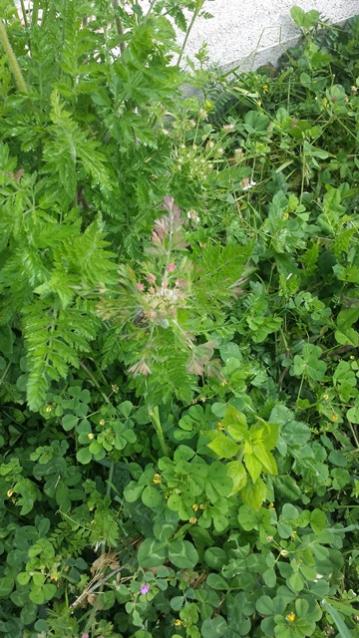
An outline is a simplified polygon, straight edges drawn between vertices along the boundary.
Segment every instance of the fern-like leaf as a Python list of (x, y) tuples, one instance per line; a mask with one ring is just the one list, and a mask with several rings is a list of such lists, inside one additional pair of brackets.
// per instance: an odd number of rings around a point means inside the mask
[(76, 307), (64, 309), (57, 309), (52, 305), (38, 300), (25, 309), (23, 319), (23, 328), (27, 350), (27, 366), (29, 371), (27, 385), (27, 398), (30, 409), (37, 410), (43, 405), (51, 382), (56, 381), (66, 377), (70, 366), (78, 368), (80, 363), (80, 355), (88, 351), (90, 342), (95, 338), (98, 324), (97, 320), (88, 312)]

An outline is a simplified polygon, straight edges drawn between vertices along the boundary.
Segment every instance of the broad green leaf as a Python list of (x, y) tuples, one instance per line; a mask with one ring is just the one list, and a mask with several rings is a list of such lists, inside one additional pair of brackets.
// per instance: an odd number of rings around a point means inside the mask
[(227, 466), (227, 471), (229, 476), (232, 480), (233, 484), (233, 488), (230, 495), (234, 495), (244, 487), (247, 481), (247, 474), (243, 465), (241, 461), (231, 461)]
[(240, 491), (240, 494), (244, 503), (255, 509), (259, 509), (267, 496), (267, 487), (262, 479), (258, 479), (255, 483), (247, 482), (246, 486)]
[(7, 575), (9, 576), (3, 576), (0, 580), (0, 598), (7, 598), (12, 591), (14, 586), (14, 580), (13, 576)]
[(320, 13), (316, 10), (304, 11), (301, 7), (297, 6), (293, 6), (290, 11), (292, 19), (299, 28), (305, 30), (315, 27), (318, 23), (320, 19)]
[(224, 458), (228, 459), (232, 458), (238, 454), (240, 448), (234, 441), (223, 433), (220, 431), (208, 445), (209, 448), (220, 458)]
[(124, 490), (124, 496), (127, 502), (132, 503), (138, 500), (141, 495), (144, 486), (134, 481), (130, 481), (126, 486)]
[(322, 352), (320, 347), (312, 344), (304, 344), (301, 355), (295, 355), (292, 369), (292, 373), (296, 376), (303, 376), (309, 380), (314, 381), (321, 381), (324, 379), (327, 365), (324, 361), (320, 359)]
[(316, 507), (311, 514), (310, 519), (310, 524), (314, 532), (318, 533), (325, 529), (327, 527), (328, 521), (327, 523), (327, 518), (324, 512)]
[(226, 409), (224, 417), (222, 421), (223, 426), (226, 432), (228, 432), (234, 440), (239, 442), (245, 437), (248, 430), (247, 420), (244, 414), (240, 412), (233, 406), (229, 405)]
[(222, 638), (225, 634), (227, 627), (227, 623), (225, 619), (221, 616), (217, 616), (209, 620), (209, 618), (203, 621), (201, 628), (201, 632), (202, 638)]
[(299, 572), (296, 572), (291, 575), (288, 580), (288, 584), (291, 589), (295, 592), (297, 593), (303, 590), (305, 584), (303, 579)]
[(147, 538), (141, 544), (138, 550), (137, 556), (139, 565), (144, 568), (150, 569), (161, 565), (165, 562), (167, 555), (166, 546), (154, 539)]
[(176, 596), (172, 598), (171, 597), (170, 604), (171, 608), (175, 611), (179, 611), (183, 606), (185, 602), (185, 597), (183, 596)]
[(275, 613), (275, 606), (273, 601), (270, 597), (266, 595), (263, 595), (257, 599), (256, 604), (256, 609), (261, 615), (266, 616), (270, 616)]
[(263, 468), (261, 461), (259, 461), (255, 453), (244, 453), (244, 461), (246, 468), (249, 473), (254, 484), (260, 476)]
[(185, 569), (186, 568), (193, 568), (197, 563), (199, 559), (198, 553), (194, 546), (190, 541), (177, 540), (170, 543), (168, 547), (168, 556), (170, 561), (177, 567)]
[(89, 447), (83, 447), (78, 450), (78, 451), (76, 455), (77, 460), (82, 464), (89, 464), (92, 459), (92, 455), (90, 451)]
[[(277, 465), (275, 460), (271, 452), (266, 449), (264, 445), (257, 445), (254, 449), (254, 453), (257, 458), (268, 473), (273, 475), (277, 474)], [(254, 480), (252, 476), (253, 481)]]
[(118, 406), (118, 410), (119, 410), (121, 414), (127, 418), (129, 417), (133, 409), (133, 404), (129, 401), (124, 401)]
[(207, 582), (208, 586), (212, 588), (212, 589), (225, 591), (229, 589), (229, 586), (225, 579), (221, 576), (221, 575), (213, 573), (208, 575)]
[(342, 345), (351, 345), (356, 348), (359, 344), (359, 333), (352, 326), (358, 321), (359, 317), (359, 309), (355, 307), (340, 311), (338, 315), (336, 323), (337, 329), (335, 333), (335, 337), (337, 342)]
[(30, 574), (27, 572), (20, 572), (17, 576), (17, 580), (19, 584), (23, 586), (27, 585), (30, 580)]
[(238, 521), (239, 523), (245, 531), (250, 531), (257, 528), (258, 524), (258, 517), (256, 512), (253, 508), (248, 505), (242, 505), (239, 510), (238, 515)]
[(46, 602), (52, 599), (55, 595), (57, 591), (57, 587), (53, 584), (49, 583), (46, 583), (43, 587), (44, 598)]
[(271, 588), (275, 587), (277, 581), (276, 574), (275, 570), (270, 568), (268, 568), (268, 569), (264, 571), (262, 575), (264, 583), (268, 586), (267, 587)]
[(218, 547), (211, 547), (206, 550), (204, 556), (205, 561), (207, 565), (213, 569), (219, 569), (225, 564), (226, 560), (226, 553), (222, 548)]
[(162, 498), (161, 494), (159, 490), (151, 486), (147, 486), (142, 493), (142, 502), (148, 507), (152, 509), (158, 508), (162, 503)]
[(359, 400), (358, 398), (355, 402), (354, 406), (348, 409), (347, 413), (347, 417), (350, 422), (355, 424), (359, 424)]
[(62, 424), (65, 431), (69, 431), (75, 427), (78, 422), (78, 417), (72, 414), (66, 414), (62, 419)]

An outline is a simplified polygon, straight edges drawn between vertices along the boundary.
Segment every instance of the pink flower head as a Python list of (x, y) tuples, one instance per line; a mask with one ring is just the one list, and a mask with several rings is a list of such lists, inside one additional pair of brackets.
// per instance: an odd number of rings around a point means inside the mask
[(176, 269), (176, 264), (174, 263), (169, 263), (166, 268), (167, 272), (169, 273), (173, 273)]
[(82, 638), (89, 638), (89, 634), (87, 633), (83, 633), (81, 637)]
[(146, 278), (148, 283), (151, 284), (155, 284), (156, 282), (156, 276), (154, 274), (150, 273), (149, 273)]
[(145, 291), (144, 290), (144, 284), (139, 282), (137, 283), (136, 284), (136, 289), (141, 292)]
[(147, 377), (150, 373), (151, 375), (151, 370), (144, 359), (142, 359), (136, 363), (129, 368), (129, 373), (134, 375), (135, 376), (142, 375)]
[(146, 595), (150, 590), (150, 585), (146, 583), (141, 586), (140, 591), (141, 595)]
[(178, 206), (175, 203), (175, 199), (171, 196), (165, 196), (163, 202), (163, 208), (165, 208), (168, 212), (173, 214), (178, 215), (180, 214), (180, 210)]

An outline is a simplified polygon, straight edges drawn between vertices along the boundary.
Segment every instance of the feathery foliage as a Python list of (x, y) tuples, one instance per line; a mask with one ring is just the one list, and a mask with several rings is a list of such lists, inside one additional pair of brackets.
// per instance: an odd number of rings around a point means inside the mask
[[(146, 6), (136, 0), (34, 0), (30, 9), (21, 1), (18, 15), (11, 0), (0, 0), (1, 19), (10, 45), (0, 49), (0, 634), (6, 638), (297, 638), (356, 635), (358, 592), (358, 453), (359, 393), (358, 216), (359, 20), (343, 28), (324, 26), (317, 12), (291, 11), (305, 39), (282, 58), (279, 68), (231, 76), (205, 69), (203, 50), (197, 55), (198, 71), (181, 71), (184, 49), (177, 44), (174, 24), (187, 37), (195, 16), (208, 14), (203, 0), (153, 0)], [(183, 97), (181, 86), (185, 81), (200, 89), (201, 96)]]

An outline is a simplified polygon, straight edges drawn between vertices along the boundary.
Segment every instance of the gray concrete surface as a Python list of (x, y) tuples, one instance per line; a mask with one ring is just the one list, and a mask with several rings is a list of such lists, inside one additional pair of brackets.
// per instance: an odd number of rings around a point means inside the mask
[[(254, 68), (266, 62), (275, 62), (279, 56), (296, 38), (298, 34), (292, 23), (290, 16), (290, 8), (296, 4), (305, 10), (315, 9), (319, 11), (323, 17), (331, 22), (340, 22), (359, 14), (359, 0), (205, 0), (204, 9), (212, 14), (213, 18), (207, 20), (202, 18), (197, 20), (189, 38), (186, 48), (186, 55), (192, 58), (205, 42), (208, 46), (209, 63), (223, 67), (232, 66), (239, 62), (242, 69), (249, 69)], [(149, 0), (138, 0), (145, 10), (149, 5)], [(20, 0), (15, 0), (16, 5), (20, 7)], [(179, 33), (179, 41), (184, 38)]]
[(340, 22), (359, 13), (359, 0), (206, 0), (205, 7), (214, 17), (208, 20), (198, 19), (190, 36), (186, 50), (187, 54), (192, 57), (203, 43), (207, 43), (210, 63), (218, 64), (225, 67), (241, 61), (241, 68), (253, 68), (267, 61), (274, 62), (281, 52), (295, 39), (297, 34), (290, 17), (290, 10), (293, 5), (299, 6), (305, 10), (315, 9), (319, 11), (323, 17), (332, 22)]

